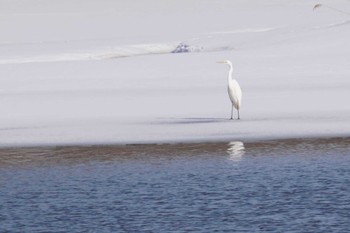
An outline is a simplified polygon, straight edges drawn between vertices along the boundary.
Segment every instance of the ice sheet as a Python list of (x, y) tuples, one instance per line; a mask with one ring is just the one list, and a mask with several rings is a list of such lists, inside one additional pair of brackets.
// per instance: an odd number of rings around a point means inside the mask
[[(314, 1), (255, 0), (247, 1), (96, 1), (41, 0), (13, 1), (1, 0), (0, 17), (0, 108), (0, 146), (127, 143), (154, 143), (200, 141), (235, 140), (241, 141), (285, 138), (350, 136), (350, 45), (350, 17), (325, 7), (313, 11)], [(229, 58), (234, 63), (234, 75), (242, 87), (243, 94), (242, 119), (230, 121), (230, 103), (227, 93), (227, 67), (215, 61)], [(350, 12), (350, 2), (337, 0), (322, 3)], [(188, 53), (172, 53), (181, 42), (190, 48)]]

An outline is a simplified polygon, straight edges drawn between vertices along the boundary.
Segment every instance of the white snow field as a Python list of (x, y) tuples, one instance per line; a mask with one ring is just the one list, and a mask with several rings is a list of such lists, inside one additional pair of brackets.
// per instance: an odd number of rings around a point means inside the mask
[[(232, 140), (244, 141), (285, 138), (350, 136), (350, 14), (350, 1), (344, 0), (315, 1), (311, 0), (177, 0), (140, 0), (126, 1), (98, 0), (0, 0), (0, 146), (68, 145), (162, 143)], [(227, 77), (228, 67), (215, 61), (230, 59), (234, 65), (234, 75), (240, 84), (243, 92), (241, 120), (229, 120), (231, 105), (227, 92)], [(182, 43), (186, 53), (171, 53)], [(325, 4), (313, 11), (313, 6), (318, 3)], [(345, 12), (334, 11), (326, 5)]]

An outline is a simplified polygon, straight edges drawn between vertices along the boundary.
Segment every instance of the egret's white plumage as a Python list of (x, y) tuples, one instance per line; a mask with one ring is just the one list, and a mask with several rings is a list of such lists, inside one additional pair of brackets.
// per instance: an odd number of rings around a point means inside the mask
[(233, 118), (233, 107), (237, 109), (238, 117), (239, 120), (240, 118), (240, 116), (239, 111), (241, 106), (242, 92), (240, 86), (236, 80), (232, 78), (233, 69), (232, 62), (228, 60), (223, 60), (225, 61), (219, 61), (218, 63), (226, 64), (229, 65), (228, 82), (228, 91), (229, 97), (232, 103), (231, 118), (232, 120)]

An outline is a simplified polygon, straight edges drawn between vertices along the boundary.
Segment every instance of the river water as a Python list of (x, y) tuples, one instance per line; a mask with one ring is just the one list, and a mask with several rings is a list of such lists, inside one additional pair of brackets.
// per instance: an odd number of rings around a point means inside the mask
[(346, 138), (324, 139), (289, 140), (242, 143), (238, 141), (231, 142), (164, 145), (94, 146), (88, 147), (6, 148), (0, 150), (0, 232), (328, 232), (350, 232), (350, 139)]

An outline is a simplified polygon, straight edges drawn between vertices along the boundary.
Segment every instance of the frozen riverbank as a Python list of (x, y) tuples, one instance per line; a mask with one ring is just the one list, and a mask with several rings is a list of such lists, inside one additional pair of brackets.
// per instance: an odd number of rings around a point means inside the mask
[[(106, 1), (91, 1), (83, 7), (69, 1), (20, 1), (16, 2), (4, 1), (1, 10), (2, 21), (0, 27), (4, 34), (0, 41), (0, 146), (86, 144), (110, 144), (269, 139), (311, 137), (350, 136), (350, 106), (346, 103), (350, 98), (350, 48), (348, 40), (350, 34), (349, 17), (326, 9), (312, 10), (314, 1), (290, 3), (270, 0), (263, 3), (257, 1), (239, 2), (223, 1), (219, 3), (194, 1), (186, 2), (186, 8), (179, 2), (168, 5), (155, 1), (151, 3), (114, 3)], [(227, 67), (214, 63), (223, 59), (231, 59), (235, 65), (234, 75), (242, 86), (243, 94), (242, 121), (229, 121), (230, 105), (226, 88)], [(177, 54), (170, 53), (182, 42), (188, 44), (192, 52)], [(328, 1), (335, 6), (342, 9), (350, 8), (348, 1)]]

